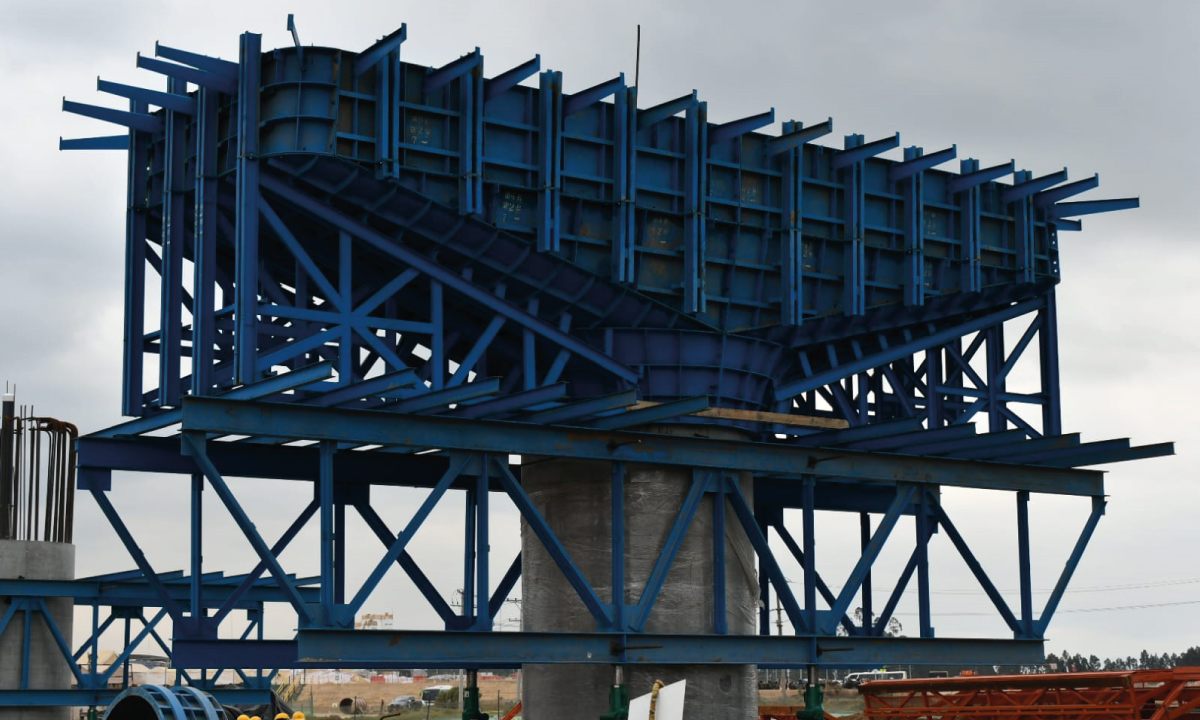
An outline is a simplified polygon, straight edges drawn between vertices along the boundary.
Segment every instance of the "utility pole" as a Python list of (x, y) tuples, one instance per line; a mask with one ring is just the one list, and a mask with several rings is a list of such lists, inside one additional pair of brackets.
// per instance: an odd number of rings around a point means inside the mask
[[(779, 596), (780, 595), (776, 594), (776, 611), (777, 615), (776, 622), (778, 635), (782, 637), (783, 633), (782, 608)], [(787, 681), (786, 672), (782, 670), (777, 670), (777, 679), (780, 685), (782, 695), (782, 699), (787, 697)]]

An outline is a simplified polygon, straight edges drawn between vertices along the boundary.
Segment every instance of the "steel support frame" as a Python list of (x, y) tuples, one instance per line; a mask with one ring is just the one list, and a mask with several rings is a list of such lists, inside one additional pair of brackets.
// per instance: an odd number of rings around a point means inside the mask
[[(135, 581), (136, 572), (118, 582), (0, 580), (0, 591), (8, 600), (8, 608), (0, 618), (0, 633), (6, 633), (14, 623), (20, 623), (23, 641), (16, 661), (18, 687), (0, 693), (0, 707), (19, 707), (65, 705), (104, 705), (131, 683), (130, 659), (143, 643), (150, 639), (178, 671), (176, 682), (215, 691), (211, 682), (221, 670), (232, 669), (242, 677), (244, 690), (229, 696), (244, 701), (266, 698), (273, 674), (259, 670), (247, 676), (241, 669), (228, 668), (229, 658), (211, 667), (218, 672), (210, 678), (206, 672), (190, 675), (188, 667), (174, 664), (172, 648), (159, 631), (159, 626), (170, 614), (145, 583)], [(72, 674), (74, 690), (30, 689), (29, 684), (33, 632), (40, 626), (47, 631), (60, 657)], [(47, 604), (48, 599), (70, 597), (76, 607), (91, 605), (91, 630), (77, 649), (73, 650)], [(248, 611), (249, 622), (241, 638), (245, 640), (251, 630), (258, 628), (261, 640), (263, 597), (276, 598), (278, 593), (260, 588), (237, 604)], [(97, 667), (101, 635), (113, 628), (122, 628), (124, 640), (121, 652), (105, 670)], [(186, 592), (186, 584), (180, 584), (178, 574), (171, 574), (181, 595)], [(155, 611), (147, 618), (147, 608)]]
[[(814, 373), (812, 381), (796, 381), (786, 390), (803, 413), (844, 419), (856, 426), (918, 416), (927, 420), (928, 429), (967, 423), (979, 416), (986, 417), (989, 433), (1019, 428), (1032, 438), (1058, 436), (1062, 432), (1055, 290), (1050, 288), (1028, 306), (1028, 312), (1019, 315), (1002, 308), (989, 322), (967, 321), (932, 334), (928, 342), (916, 339), (906, 347), (890, 346), (885, 340), (874, 354), (864, 353), (856, 341), (849, 343), (853, 355), (842, 359), (830, 344), (826, 352), (819, 343), (805, 349), (805, 356), (827, 354), (835, 364), (822, 375), (842, 375), (836, 382), (821, 383), (821, 375)], [(1033, 392), (1008, 392), (1006, 381), (1019, 363), (1033, 355), (1039, 368), (1037, 389)], [(1017, 324), (1021, 332), (1015, 342), (1005, 343), (1006, 324)]]
[[(154, 418), (108, 432), (133, 434), (183, 420), (182, 450), (172, 459), (132, 441), (133, 457), (107, 463), (81, 452), (80, 487), (90, 491), (140, 569), (133, 595), (147, 636), (161, 617), (172, 617), (176, 642), (202, 658), (233, 608), (251, 608), (252, 617), (238, 648), (262, 649), (262, 598), (291, 606), (302, 630), (295, 662), (352, 627), (355, 615), (394, 564), (402, 569), (445, 623), (425, 656), (368, 649), (371, 659), (438, 666), (454, 655), (445, 646), (467, 637), (487, 665), (578, 657), (577, 650), (605, 643), (618, 662), (701, 662), (715, 650), (762, 665), (882, 663), (894, 650), (939, 659), (960, 645), (1027, 657), (1040, 652), (1040, 640), (1105, 506), (1098, 474), (969, 461), (1014, 434), (1051, 441), (1061, 435), (1056, 310), (1052, 286), (1032, 302), (906, 328), (900, 342), (889, 336), (812, 343), (800, 353), (801, 374), (776, 389), (781, 410), (842, 417), (856, 427), (908, 418), (928, 427), (906, 439), (876, 437), (834, 452), (751, 443), (700, 443), (643, 434), (505, 426), (472, 418), (534, 409), (527, 418), (573, 417), (558, 379), (569, 359), (585, 360), (629, 387), (639, 373), (572, 336), (568, 312), (547, 323), (534, 296), (518, 308), (502, 284), (476, 285), (469, 269), (457, 274), (328, 203), (306, 195), (259, 159), (261, 37), (247, 32), (236, 64), (163, 48), (175, 65), (143, 57), (138, 65), (169, 76), (166, 94), (108, 83), (100, 89), (130, 98), (130, 113), (72, 104), (64, 109), (130, 127), (128, 138), (87, 138), (73, 147), (129, 148), (123, 412)], [(573, 231), (564, 224), (566, 119), (613, 95), (612, 280), (638, 282), (637, 174), (638, 133), (683, 111), (679, 178), (683, 314), (706, 314), (711, 149), (773, 121), (773, 111), (713, 127), (695, 93), (640, 112), (623, 76), (568, 96), (559, 72), (545, 71), (537, 101), (537, 251), (560, 254)], [(627, 462), (654, 462), (690, 468), (694, 479), (641, 597), (631, 607), (599, 596), (525, 494), (507, 452), (612, 462), (613, 596), (625, 585), (622, 478)], [(713, 635), (664, 639), (664, 647), (631, 658), (629, 638), (648, 641), (643, 631), (680, 545), (704, 496), (713, 497), (713, 525), (741, 524), (758, 556), (763, 605), (776, 593), (796, 635), (777, 645), (727, 634), (722, 532), (714, 543)], [(492, 491), (511, 498), (596, 621), (596, 635), (503, 638), (491, 633), (493, 618), (520, 575), (519, 555), (497, 583), (490, 569), (488, 506)], [(149, 470), (163, 465), (190, 478), (190, 577), (155, 572), (109, 498), (113, 470)], [(538, 58), (488, 82), (479, 49), (419, 78), (423, 93), (456, 98), (458, 213), (484, 214), (484, 103), (541, 69)], [(898, 135), (871, 142), (852, 134), (841, 151), (828, 151), (841, 225), (843, 314), (857, 321), (871, 312), (873, 269), (867, 242), (867, 162), (900, 144)], [(1012, 611), (940, 503), (942, 486), (1011, 490), (1017, 498), (1019, 608)], [(935, 639), (927, 545), (941, 532), (953, 544), (1017, 639), (999, 644)], [(269, 468), (289, 439), (315, 440), (315, 455), (290, 466), (313, 485), (313, 500), (274, 544), (269, 546), (225, 480), (230, 467)], [(1012, 208), (1017, 282), (1039, 279), (1035, 232), (1048, 232), (1052, 278), (1057, 278), (1055, 226), (1062, 218), (1137, 204), (1053, 203), (1097, 184), (1089, 181), (1048, 191), (1066, 172), (1036, 179), (1022, 170), (1001, 201)], [(781, 323), (796, 327), (805, 321), (804, 144), (833, 130), (831, 121), (807, 128), (793, 121), (767, 146), (769, 155), (785, 153)], [(1041, 615), (1032, 608), (1028, 503), (1040, 491), (1090, 497), (1093, 510)], [(463, 609), (454, 611), (405, 548), (430, 511), (461, 492), (464, 498)], [(888, 176), (905, 203), (903, 305), (918, 311), (932, 299), (926, 287), (923, 172), (956, 156), (954, 147), (929, 155), (910, 147)], [(399, 178), (401, 138), (402, 28), (362, 53), (353, 73), (376, 72), (375, 176)], [(388, 446), (364, 462), (412, 468), (411, 485), (431, 488), (426, 501), (399, 531), (370, 503), (370, 482), (352, 481), (341, 456), (365, 443)], [(1015, 170), (966, 160), (945, 191), (962, 220), (961, 293), (984, 292), (980, 186)], [(204, 491), (216, 496), (254, 547), (260, 563), (234, 586), (203, 572)], [(861, 529), (862, 555), (836, 595), (817, 572), (815, 511), (856, 511)], [(879, 613), (872, 567), (901, 515), (917, 518), (913, 553)], [(385, 547), (382, 557), (359, 589), (345, 586), (347, 508), (358, 513)], [(278, 557), (313, 516), (320, 525), (320, 575), (314, 583), (287, 575)], [(915, 575), (920, 637), (907, 643), (881, 637)], [(234, 96), (233, 183), (217, 176), (219, 94)], [(778, 507), (745, 497), (730, 473), (746, 470), (792, 484)], [(1041, 371), (1038, 393), (1010, 393), (1005, 381), (1036, 339)], [(91, 590), (42, 583), (14, 596), (26, 622), (43, 610), (42, 595)], [(803, 571), (803, 593), (795, 596), (771, 548), (772, 529)], [(159, 329), (145, 330), (146, 266), (160, 276)], [(236, 384), (243, 398), (307, 402), (309, 407), (184, 400), (225, 392)], [(482, 312), (481, 333), (465, 338), (448, 317), (458, 303)], [(515, 350), (509, 377), (471, 383), (496, 355)], [(870, 453), (874, 442), (887, 452), (958, 452), (961, 458), (900, 458)], [(458, 417), (430, 424), (401, 412), (444, 410), (454, 403)], [(360, 281), (379, 252), (389, 257), (393, 276)], [(158, 389), (142, 388), (145, 354), (158, 354)], [(851, 654), (823, 659), (822, 643), (843, 633)], [(1027, 313), (1033, 317), (1014, 344), (1005, 345), (1005, 324)], [(239, 456), (214, 438), (235, 432), (252, 436)], [(987, 418), (990, 439), (957, 432), (978, 416)], [(784, 507), (801, 511), (799, 543), (785, 524)], [(315, 218), (334, 239), (292, 229)], [(392, 417), (321, 408), (391, 408)], [(183, 287), (183, 261), (193, 261), (193, 295)], [(235, 262), (218, 263), (217, 243), (232, 245)], [(100, 623), (96, 596), (92, 646), (114, 616)], [(1023, 405), (1040, 409), (1037, 423), (1013, 409)], [(857, 598), (863, 611), (857, 624), (847, 611)], [(162, 607), (149, 623), (139, 608)], [(815, 370), (806, 353), (826, 356)], [(293, 652), (273, 644), (274, 659)]]
[[(183, 433), (176, 459), (165, 458), (162, 439), (83, 440), (80, 464), (93, 468), (120, 447), (124, 470), (175, 472), (188, 479), (195, 523), (204, 494), (195, 485), (214, 491), (255, 548), (260, 565), (231, 592), (192, 583), (180, 587), (172, 576), (155, 573), (100, 485), (89, 487), (141, 570), (146, 589), (175, 621), (175, 643), (180, 667), (211, 667), (217, 626), (253, 587), (270, 588), (272, 601), (290, 604), (305, 638), (332, 631), (352, 631), (356, 615), (390, 569), (398, 564), (443, 621), (446, 638), (487, 637), (497, 612), (520, 576), (519, 556), (497, 582), (489, 552), (488, 498), (493, 491), (507, 494), (595, 619), (597, 632), (620, 645), (640, 645), (648, 617), (703, 496), (713, 496), (714, 524), (738, 523), (747, 534), (758, 558), (764, 599), (779, 595), (793, 634), (820, 665), (847, 665), (882, 656), (873, 644), (859, 654), (817, 653), (813, 646), (846, 638), (903, 644), (882, 634), (914, 574), (921, 617), (919, 642), (934, 641), (927, 546), (936, 533), (944, 531), (1011, 627), (1021, 652), (1040, 651), (1040, 641), (1062, 593), (1057, 590), (1039, 618), (1022, 598), (1020, 619), (1010, 610), (941, 505), (941, 486), (1008, 488), (1024, 499), (1031, 492), (1064, 492), (1093, 498), (1093, 513), (1058, 583), (1064, 589), (1104, 508), (1098, 473), (998, 466), (919, 458), (924, 478), (911, 477), (906, 458), (855, 451), (832, 453), (743, 442), (729, 444), (639, 433), (545, 427), (452, 418), (412, 418), (399, 414), (196, 398), (184, 400)], [(633, 605), (615, 604), (597, 592), (526, 495), (506, 453), (514, 452), (610, 461), (618, 486), (627, 462), (656, 462), (693, 468), (693, 489), (684, 500), (641, 596)], [(457, 612), (406, 550), (412, 538), (436, 506), (464, 498), (463, 603)], [(258, 465), (257, 475), (312, 482), (314, 499), (272, 547), (255, 529), (250, 515), (224, 481), (222, 466), (241, 473)], [(866, 519), (863, 555), (835, 595), (817, 570), (815, 512), (826, 509), (850, 509)], [(871, 570), (900, 516), (917, 516), (918, 537), (908, 563), (880, 611), (853, 622), (848, 611), (856, 600), (865, 608), (880, 588), (871, 582)], [(372, 505), (365, 473), (337, 471), (343, 455), (356, 462), (379, 462), (403, 483), (432, 489), (407, 521)], [(381, 556), (361, 587), (344, 586), (345, 524), (337, 518), (350, 505), (384, 545)], [(320, 518), (321, 575), (302, 583), (286, 573), (279, 556), (310, 518)], [(787, 480), (787, 495), (775, 505), (744, 496), (732, 473), (740, 469), (785, 478), (789, 468), (801, 469)], [(245, 667), (273, 667), (295, 647), (250, 638), (235, 647)], [(221, 442), (218, 437), (248, 433), (319, 441), (315, 449)], [(802, 594), (794, 594), (771, 546), (772, 529), (804, 571)], [(748, 653), (757, 640), (731, 635), (718, 613), (710, 632), (725, 652)], [(724, 544), (714, 552), (713, 605), (724, 607)], [(669, 648), (653, 656), (680, 663), (698, 661), (692, 640), (681, 640), (676, 655)], [(626, 584), (621, 538), (614, 536), (613, 587)], [(797, 542), (779, 507), (796, 507), (802, 513)], [(613, 493), (613, 528), (624, 525), (624, 499)], [(432, 650), (417, 663), (434, 667), (451, 662)], [(567, 634), (560, 637), (562, 649), (595, 641)], [(196, 596), (203, 606), (218, 608), (213, 615), (188, 613)], [(1019, 500), (1018, 529), (1026, 539), (1029, 525)], [(193, 531), (194, 554), (203, 555), (203, 536)], [(365, 444), (386, 446), (369, 454), (350, 450)], [(414, 455), (411, 451), (439, 447), (440, 455)], [(392, 656), (380, 656), (371, 666), (401, 661)], [(769, 653), (755, 662), (767, 665), (780, 660)], [(1029, 564), (1029, 548), (1022, 544), (1019, 561)], [(302, 652), (289, 663), (298, 667), (308, 662)], [(977, 647), (990, 653), (998, 646), (988, 640)], [(293, 463), (267, 459), (294, 455)], [(497, 661), (515, 657), (496, 650)]]

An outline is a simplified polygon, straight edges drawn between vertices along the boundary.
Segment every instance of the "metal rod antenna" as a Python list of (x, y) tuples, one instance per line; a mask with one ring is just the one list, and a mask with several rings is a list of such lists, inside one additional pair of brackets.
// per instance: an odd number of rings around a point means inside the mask
[(640, 22), (637, 26), (636, 52), (635, 59), (635, 80), (634, 87), (636, 88), (640, 87), (639, 81), (640, 77), (640, 45), (641, 35)]

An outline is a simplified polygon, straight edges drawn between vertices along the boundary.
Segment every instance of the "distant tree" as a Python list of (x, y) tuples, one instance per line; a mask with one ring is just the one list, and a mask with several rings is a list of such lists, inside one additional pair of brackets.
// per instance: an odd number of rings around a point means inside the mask
[[(886, 637), (904, 637), (902, 633), (903, 629), (901, 622), (893, 615), (886, 624), (883, 634)], [(861, 607), (854, 610), (851, 614), (853, 623), (861, 627), (863, 623), (863, 612)], [(848, 634), (844, 626), (839, 625), (834, 633), (839, 636), (845, 636)]]
[(1057, 655), (1053, 653), (1051, 653), (1046, 656), (1045, 662), (1045, 666), (1053, 671), (1062, 671), (1063, 660)]

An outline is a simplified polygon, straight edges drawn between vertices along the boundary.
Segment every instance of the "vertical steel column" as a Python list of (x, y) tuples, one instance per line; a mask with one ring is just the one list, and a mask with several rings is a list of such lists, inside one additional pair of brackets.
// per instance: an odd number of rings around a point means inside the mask
[[(525, 328), (522, 332), (522, 377), (524, 390), (532, 390), (538, 386), (537, 379), (536, 349), (535, 336), (532, 330)], [(538, 312), (539, 302), (536, 297), (528, 300), (527, 309), (530, 314), (536, 317)]]
[[(961, 191), (960, 208), (960, 236), (962, 247), (961, 270), (961, 292), (978, 292), (981, 287), (980, 220), (979, 185), (973, 184)], [(979, 161), (975, 159), (965, 159), (960, 162), (960, 174), (965, 175), (979, 171)]]
[[(781, 322), (788, 325), (800, 325), (803, 321), (803, 240), (802, 236), (803, 162), (804, 144), (785, 150), (782, 163), (783, 223), (781, 259), (783, 265)], [(782, 130), (785, 136), (801, 129), (801, 124), (794, 121), (784, 122)]]
[[(760, 602), (759, 609), (759, 635), (770, 635), (771, 621), (770, 613), (771, 599), (771, 588), (767, 570), (767, 562), (761, 555), (758, 559), (758, 573)], [(764, 538), (769, 540), (770, 518), (765, 508), (761, 507), (756, 502), (755, 513), (755, 519), (761, 534)]]
[[(393, 85), (398, 82), (399, 64), (399, 49), (384, 54), (374, 65), (375, 123), (375, 159), (377, 177), (393, 177), (395, 170), (394, 135), (392, 134), (393, 106), (399, 99), (398, 93), (393, 91)], [(356, 66), (356, 73), (362, 72)]]
[[(868, 635), (873, 625), (873, 607), (872, 574), (869, 568), (863, 578), (861, 587), (862, 617), (862, 628)], [(872, 538), (870, 514), (866, 512), (860, 512), (860, 545), (862, 554), (866, 554)]]
[[(726, 500), (724, 480), (720, 480), (714, 484), (710, 484), (713, 515), (713, 597), (714, 601), (713, 620), (713, 632), (717, 634), (728, 634), (728, 625), (726, 595), (726, 527), (725, 510)], [(729, 482), (737, 482), (737, 478), (733, 477)]]
[[(458, 132), (459, 166), (459, 187), (458, 210), (460, 214), (471, 214), (477, 212), (474, 190), (474, 176), (477, 170), (474, 163), (476, 157), (474, 124), (477, 109), (475, 85), (482, 85), (481, 58), (472, 69), (458, 76), (459, 118)], [(477, 110), (482, 114), (482, 107)], [(478, 49), (474, 52), (478, 55)]]
[(817, 573), (815, 567), (815, 495), (816, 475), (804, 475), (802, 479), (802, 523), (804, 550), (803, 568), (804, 576), (804, 615), (807, 627), (815, 633), (817, 626), (816, 604), (817, 586)]
[(216, 91), (202, 87), (198, 91), (198, 101), (195, 121), (196, 143), (193, 261), (194, 267), (192, 317), (192, 394), (198, 396), (209, 395), (214, 387), (213, 366), (215, 341), (216, 279), (217, 211), (218, 189), (217, 166), (217, 123), (219, 99)]
[(236, 201), (236, 294), (235, 313), (236, 319), (235, 348), (236, 378), (239, 383), (252, 383), (260, 377), (256, 369), (258, 336), (258, 278), (259, 180), (258, 153), (259, 96), (261, 64), (261, 34), (245, 33), (241, 37), (237, 113), (238, 144)]
[[(339, 498), (335, 498), (333, 509), (334, 513), (334, 533), (333, 537), (334, 545), (334, 582), (333, 601), (336, 606), (345, 605), (346, 577), (347, 523), (346, 510), (346, 503)], [(353, 616), (349, 619), (353, 622)]]
[(1004, 330), (1003, 324), (998, 324), (986, 329), (986, 342), (987, 394), (989, 426), (989, 432), (996, 432), (1005, 430), (1008, 426), (1008, 421), (1003, 412), (1005, 402), (1002, 397), (1006, 384), (1001, 372), (1005, 361)]
[(559, 199), (560, 137), (562, 118), (562, 74), (555, 71), (544, 71), (540, 76), (539, 107), (538, 111), (539, 125), (538, 143), (539, 147), (539, 191), (538, 250), (542, 252), (555, 252), (559, 250)]
[(431, 323), (433, 327), (429, 362), (431, 366), (430, 382), (433, 390), (440, 390), (444, 388), (445, 374), (447, 367), (444, 344), (444, 321), (443, 288), (442, 283), (436, 280), (430, 279)]
[[(338, 292), (347, 313), (353, 312), (352, 245), (351, 235), (342, 229), (338, 235)], [(343, 327), (338, 353), (338, 381), (341, 386), (349, 385), (354, 382), (354, 372), (357, 356), (355, 341), (356, 333), (352, 323), (347, 322)], [(335, 298), (329, 298), (330, 302), (335, 302)]]
[[(475, 614), (475, 595), (477, 567), (477, 557), (476, 553), (477, 541), (478, 499), (478, 484), (474, 483), (466, 488), (465, 495), (463, 575), (462, 606), (462, 618), (473, 619)], [(483, 460), (486, 465), (486, 455)]]
[(611, 469), (611, 577), (614, 628), (620, 631), (626, 630), (625, 607), (625, 532), (624, 487), (625, 466), (623, 462), (612, 462)]
[(684, 266), (684, 308), (687, 313), (702, 313), (706, 311), (705, 277), (706, 273), (706, 222), (705, 218), (707, 162), (707, 103), (701, 102), (690, 106), (685, 114), (684, 177), (684, 233), (683, 244)]
[(488, 456), (484, 454), (480, 473), (476, 480), (475, 492), (476, 520), (475, 526), (476, 538), (476, 594), (475, 611), (476, 619), (473, 625), (476, 630), (491, 630), (491, 616), (489, 612), (490, 590), (489, 566), (490, 558), (489, 487)]
[[(917, 171), (904, 182), (904, 216), (905, 248), (907, 255), (907, 266), (904, 278), (904, 303), (910, 306), (924, 305), (924, 229), (922, 224), (923, 216), (923, 172)], [(904, 149), (904, 161), (915, 160), (923, 156), (922, 148), (913, 146)]]
[[(92, 629), (90, 642), (91, 646), (91, 651), (89, 661), (89, 674), (95, 676), (98, 671), (98, 654), (100, 629), (99, 612), (99, 604), (93, 605), (92, 622)], [(105, 625), (112, 620), (112, 611), (110, 607), (109, 616)]]
[(942, 355), (944, 351), (940, 347), (925, 349), (925, 415), (929, 420), (926, 424), (931, 431), (936, 427), (941, 427), (946, 420), (942, 405), (942, 394), (937, 389), (942, 387)]
[[(845, 251), (843, 278), (844, 286), (843, 312), (847, 315), (861, 315), (865, 313), (865, 264), (864, 223), (862, 161), (854, 161), (842, 168), (841, 173), (843, 192), (845, 226), (843, 239)], [(845, 149), (849, 150), (864, 145), (864, 136), (857, 134), (845, 136)]]
[(199, 473), (192, 473), (191, 480), (191, 575), (190, 589), (191, 619), (194, 624), (193, 631), (199, 637), (202, 631), (202, 619), (205, 614), (202, 603), (203, 572), (202, 568), (203, 516), (203, 500), (204, 476)]
[[(145, 322), (145, 294), (147, 187), (146, 183), (148, 134), (131, 128), (128, 155), (128, 187), (126, 219), (125, 306), (122, 406), (122, 415), (139, 416), (143, 414), (143, 378)], [(130, 100), (130, 111), (139, 114), (149, 113), (146, 102)]]
[(331, 625), (334, 616), (335, 594), (335, 549), (333, 499), (333, 463), (335, 444), (329, 440), (319, 444), (319, 473), (317, 493), (319, 504), (320, 532), (320, 602), (322, 606), (322, 621)]
[[(123, 653), (125, 656), (122, 666), (122, 687), (128, 687), (130, 683), (130, 659), (128, 654)], [(127, 652), (130, 647), (131, 635), (131, 618), (127, 615), (124, 619), (124, 641), (122, 646)], [(27, 689), (28, 668), (26, 667), (22, 689)], [(30, 633), (27, 625), (25, 632), (25, 642), (29, 642)], [(27, 611), (26, 618), (27, 624), (29, 616)], [(26, 650), (26, 658), (29, 654)]]
[(1056, 291), (1053, 287), (1046, 291), (1043, 308), (1039, 310), (1041, 325), (1039, 332), (1041, 391), (1045, 401), (1042, 408), (1043, 422), (1042, 433), (1047, 437), (1062, 435), (1061, 398), (1059, 380), (1059, 353), (1057, 331)]
[(1020, 601), (1021, 605), (1020, 626), (1024, 637), (1033, 637), (1033, 627), (1034, 623), (1032, 599), (1032, 592), (1029, 523), (1029, 513), (1028, 508), (1030, 496), (1029, 491), (1023, 490), (1017, 492), (1017, 512), (1018, 554), (1020, 581)]
[(635, 87), (617, 89), (614, 96), (613, 147), (614, 180), (613, 197), (613, 226), (614, 232), (611, 275), (614, 282), (635, 282), (635, 238), (633, 221), (635, 184), (633, 170), (635, 166), (637, 139), (637, 91)]
[[(869, 422), (870, 410), (870, 394), (873, 383), (871, 374), (867, 372), (861, 372), (856, 375), (854, 382), (856, 393), (853, 397), (855, 401), (857, 414), (861, 424), (866, 424)], [(876, 395), (877, 401), (880, 396)]]
[(919, 637), (926, 638), (934, 637), (934, 630), (931, 623), (931, 603), (928, 549), (928, 543), (932, 533), (930, 525), (928, 489), (921, 488), (916, 518), (917, 562), (918, 593)]
[[(164, 170), (161, 233), (161, 293), (159, 351), (159, 406), (178, 406), (181, 394), (180, 381), (181, 377), (183, 290), (182, 266), (185, 240), (185, 197), (184, 166), (188, 151), (186, 144), (187, 116), (181, 112), (165, 109)], [(186, 94), (186, 82), (171, 76), (168, 80), (168, 92), (172, 94)]]
[(484, 99), (485, 83), (483, 58), (481, 57), (473, 69), (465, 75), (464, 79), (468, 84), (472, 93), (471, 133), (472, 167), (467, 179), (472, 200), (473, 212), (480, 213), (484, 212), (483, 201), (483, 157), (484, 115), (485, 103)]
[[(1034, 281), (1034, 212), (1031, 194), (1025, 194), (1013, 202), (1017, 205), (1013, 210), (1013, 216), (1016, 229), (1016, 243), (1017, 281), (1024, 283), (1030, 283)], [(1014, 173), (1014, 185), (1027, 182), (1033, 179), (1031, 172), (1022, 170)]]
[[(944, 387), (948, 389), (964, 389), (964, 374), (960, 369), (956, 369), (956, 363), (946, 348), (952, 348), (957, 351), (957, 355), (961, 357), (963, 353), (963, 346), (962, 339), (958, 338), (937, 349), (942, 355), (942, 360), (944, 376)], [(939, 393), (937, 397), (942, 410), (942, 417), (946, 424), (954, 424), (963, 414), (963, 410), (959, 407), (955, 407), (954, 403), (962, 404), (963, 400), (962, 396), (952, 394), (944, 395)]]

